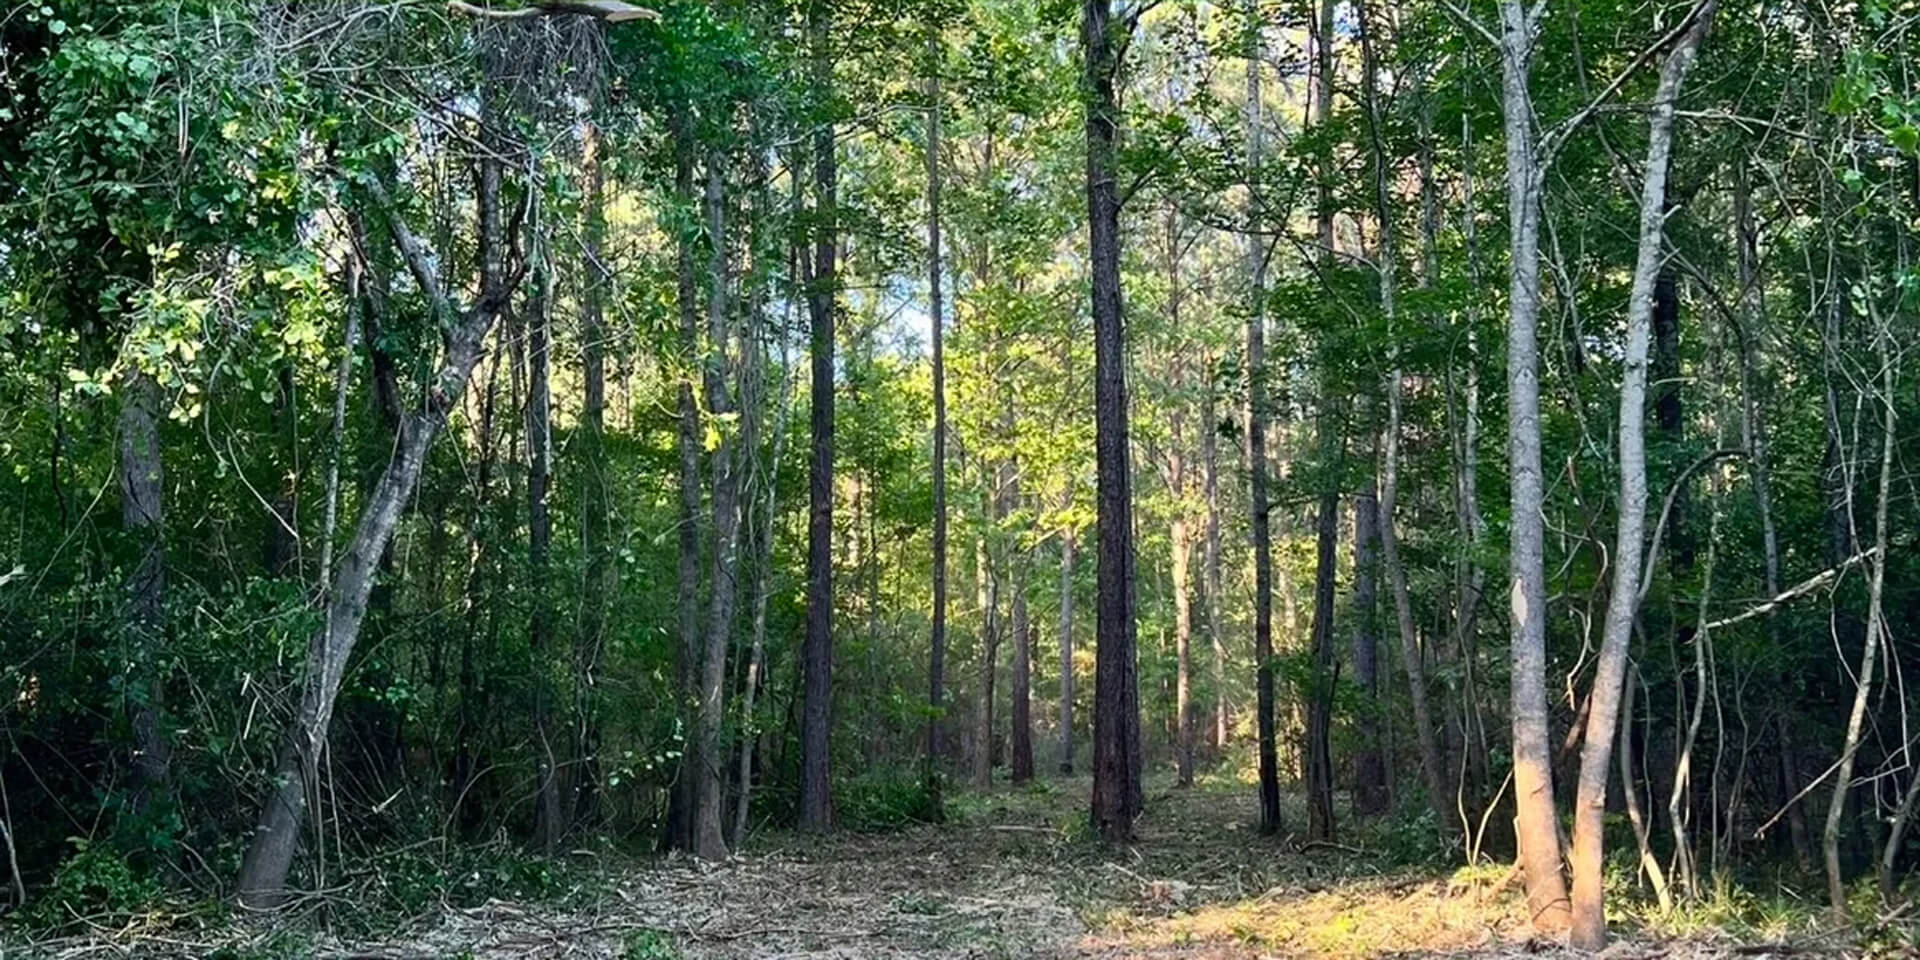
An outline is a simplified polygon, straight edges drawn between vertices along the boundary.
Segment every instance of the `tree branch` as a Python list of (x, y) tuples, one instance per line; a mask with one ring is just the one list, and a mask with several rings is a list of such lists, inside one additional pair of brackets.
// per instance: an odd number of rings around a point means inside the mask
[(636, 20), (657, 20), (661, 17), (656, 11), (616, 0), (538, 0), (525, 7), (502, 9), (486, 7), (461, 0), (449, 0), (448, 7), (450, 11), (488, 20), (512, 20), (543, 16), (574, 15), (597, 18), (609, 23), (618, 23)]

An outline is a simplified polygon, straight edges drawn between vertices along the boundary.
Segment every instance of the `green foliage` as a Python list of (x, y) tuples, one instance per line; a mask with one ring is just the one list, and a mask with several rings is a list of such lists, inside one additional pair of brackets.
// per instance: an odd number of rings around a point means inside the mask
[(643, 929), (630, 932), (623, 939), (620, 956), (622, 960), (679, 960), (684, 954), (681, 948), (671, 935), (662, 931)]

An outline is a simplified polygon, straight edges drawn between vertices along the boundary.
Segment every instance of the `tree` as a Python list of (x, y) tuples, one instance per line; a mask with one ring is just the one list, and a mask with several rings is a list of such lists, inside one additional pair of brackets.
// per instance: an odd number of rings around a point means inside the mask
[(1080, 40), (1084, 74), (1083, 89), (1087, 151), (1086, 174), (1094, 331), (1098, 485), (1096, 683), (1094, 717), (1092, 819), (1095, 830), (1110, 843), (1126, 842), (1132, 838), (1133, 821), (1144, 806), (1135, 642), (1134, 561), (1122, 295), (1119, 265), (1119, 198), (1115, 152), (1119, 120), (1115, 31), (1133, 25), (1126, 17), (1115, 23), (1107, 0), (1083, 0)]
[[(807, 572), (807, 621), (803, 653), (802, 770), (799, 818), (803, 829), (822, 832), (831, 825), (829, 765), (833, 651), (834, 364), (837, 236), (835, 125), (830, 121), (819, 123), (812, 137), (814, 248), (807, 262), (807, 298), (810, 326), (812, 448), (810, 461)], [(816, 2), (810, 7), (808, 28), (814, 92), (824, 111), (832, 93), (831, 10), (826, 2)]]
[(1552, 934), (1566, 930), (1570, 921), (1554, 805), (1546, 701), (1546, 605), (1537, 328), (1540, 296), (1538, 233), (1544, 171), (1536, 152), (1530, 77), (1539, 12), (1516, 0), (1503, 0), (1499, 6), (1503, 112), (1506, 147), (1510, 245), (1507, 378), (1511, 515), (1509, 536), (1513, 785), (1516, 809), (1516, 833), (1531, 918), (1535, 929)]

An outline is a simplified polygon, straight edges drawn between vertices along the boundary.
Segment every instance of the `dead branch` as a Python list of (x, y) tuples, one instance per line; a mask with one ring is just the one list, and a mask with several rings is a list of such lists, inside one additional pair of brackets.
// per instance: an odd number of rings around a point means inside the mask
[(660, 15), (656, 11), (616, 0), (539, 0), (524, 7), (499, 9), (482, 6), (462, 0), (449, 0), (448, 7), (451, 11), (478, 18), (496, 20), (510, 20), (544, 16), (573, 15), (592, 17), (612, 24), (638, 20), (658, 20)]

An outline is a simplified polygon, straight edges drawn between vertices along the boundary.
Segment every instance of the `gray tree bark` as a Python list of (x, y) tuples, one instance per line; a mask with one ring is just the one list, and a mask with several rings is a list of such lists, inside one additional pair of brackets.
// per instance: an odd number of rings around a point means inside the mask
[(1578, 949), (1597, 950), (1606, 944), (1603, 877), (1603, 830), (1607, 788), (1629, 643), (1640, 597), (1647, 480), (1645, 429), (1648, 354), (1655, 291), (1665, 254), (1666, 182), (1672, 143), (1674, 105), (1686, 73), (1713, 17), (1714, 0), (1707, 0), (1691, 28), (1677, 42), (1663, 63), (1649, 122), (1649, 141), (1640, 206), (1638, 249), (1628, 307), (1618, 422), (1619, 489), (1617, 535), (1612, 561), (1613, 578), (1588, 710), (1574, 815), (1573, 847), (1569, 855), (1573, 878), (1571, 943)]

